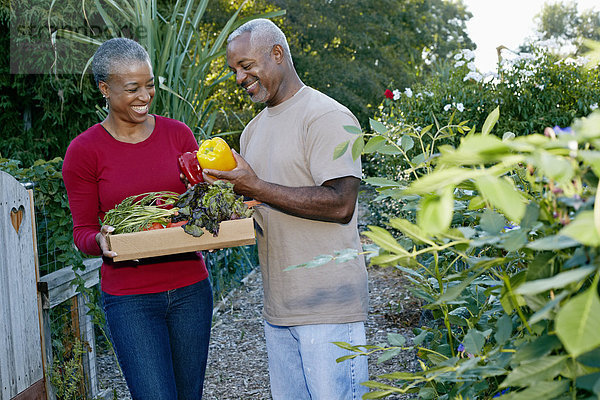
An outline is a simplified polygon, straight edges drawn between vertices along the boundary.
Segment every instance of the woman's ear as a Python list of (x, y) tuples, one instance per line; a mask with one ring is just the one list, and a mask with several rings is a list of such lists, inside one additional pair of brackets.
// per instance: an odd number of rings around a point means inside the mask
[(98, 83), (98, 87), (103, 97), (107, 98), (108, 96), (108, 92), (109, 88), (105, 81), (101, 81)]

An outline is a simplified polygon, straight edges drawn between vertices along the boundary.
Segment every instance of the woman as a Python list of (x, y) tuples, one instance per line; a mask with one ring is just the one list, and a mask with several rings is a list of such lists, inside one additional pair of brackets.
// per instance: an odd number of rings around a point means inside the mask
[(113, 228), (99, 225), (106, 212), (129, 196), (156, 191), (172, 191), (181, 193), (187, 189), (180, 179), (176, 157), (183, 152), (198, 150), (198, 145), (190, 129), (181, 122), (147, 113), (155, 93), (153, 72), (147, 52), (134, 40), (115, 38), (103, 43), (95, 53), (92, 65), (95, 81), (108, 106), (108, 114), (105, 120), (91, 127), (76, 137), (68, 147), (63, 164), (63, 174), (74, 224), (74, 241), (80, 250), (91, 255), (102, 255), (101, 282), (103, 306), (112, 342), (133, 399), (164, 400), (201, 399), (207, 358), (212, 312), (212, 293), (205, 264), (199, 252), (145, 259), (134, 262), (113, 262), (114, 252), (109, 251), (106, 236)]

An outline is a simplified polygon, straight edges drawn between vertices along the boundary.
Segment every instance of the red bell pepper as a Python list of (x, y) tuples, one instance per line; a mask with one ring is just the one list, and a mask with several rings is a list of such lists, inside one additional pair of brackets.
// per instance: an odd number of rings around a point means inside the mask
[(178, 161), (179, 167), (181, 171), (186, 177), (188, 181), (191, 185), (195, 185), (199, 183), (204, 181), (202, 174), (202, 169), (197, 158), (196, 151), (192, 152), (187, 152), (182, 154), (178, 157)]

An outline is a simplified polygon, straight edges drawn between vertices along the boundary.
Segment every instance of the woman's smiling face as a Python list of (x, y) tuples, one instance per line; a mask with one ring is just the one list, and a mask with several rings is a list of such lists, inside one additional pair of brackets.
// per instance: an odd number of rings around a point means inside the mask
[(155, 94), (154, 78), (151, 65), (148, 61), (136, 61), (129, 64), (120, 65), (112, 71), (109, 76), (108, 82), (99, 82), (100, 91), (109, 99), (110, 109), (110, 113), (116, 118), (123, 121), (134, 123), (141, 123), (145, 121), (148, 115), (149, 108)]

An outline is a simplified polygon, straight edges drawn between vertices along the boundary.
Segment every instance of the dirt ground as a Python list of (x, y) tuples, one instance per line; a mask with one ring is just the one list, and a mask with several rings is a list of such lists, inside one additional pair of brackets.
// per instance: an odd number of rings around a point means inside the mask
[[(204, 399), (211, 400), (270, 400), (266, 350), (264, 340), (262, 323), (262, 283), (259, 270), (253, 270), (243, 281), (241, 286), (219, 302), (212, 330), (208, 364), (205, 384)], [(370, 308), (368, 319), (366, 323), (368, 344), (384, 344), (388, 333), (401, 333), (410, 340), (412, 336), (411, 328), (418, 326), (421, 310), (417, 301), (411, 297), (399, 271), (390, 268), (369, 267)], [(98, 368), (101, 387), (114, 389), (118, 399), (130, 399), (127, 389), (112, 356), (104, 354), (98, 356)], [(416, 355), (411, 352), (403, 352), (397, 357), (380, 364), (376, 363), (378, 355), (372, 355), (369, 359), (369, 371), (371, 379), (382, 374), (400, 370), (406, 371), (417, 369)], [(409, 396), (389, 396), (389, 400), (407, 399)]]

